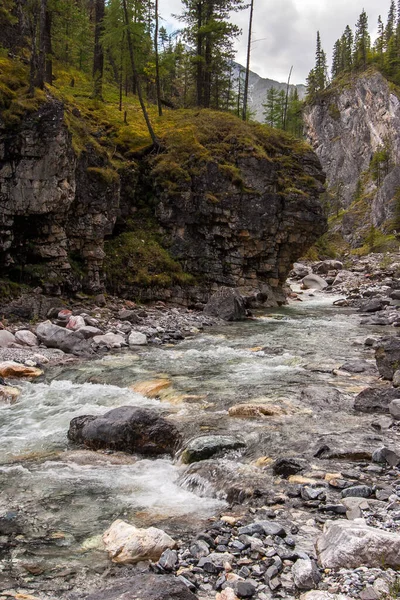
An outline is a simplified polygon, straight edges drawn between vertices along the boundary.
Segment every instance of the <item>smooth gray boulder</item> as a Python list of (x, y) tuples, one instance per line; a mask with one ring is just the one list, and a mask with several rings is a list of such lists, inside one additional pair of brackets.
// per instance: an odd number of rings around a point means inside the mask
[(221, 287), (211, 297), (204, 308), (204, 313), (213, 316), (218, 317), (227, 321), (235, 321), (244, 319), (246, 315), (246, 311), (243, 297), (239, 293), (235, 288)]
[(147, 345), (147, 336), (141, 332), (133, 331), (129, 334), (128, 341), (129, 346), (142, 345)]
[(164, 418), (156, 411), (148, 409), (129, 406), (124, 406), (109, 411), (101, 416), (87, 415), (76, 417), (71, 420), (68, 435), (69, 440), (95, 450), (106, 448), (132, 453), (136, 452), (147, 455), (172, 454), (176, 451), (181, 441), (181, 436), (173, 423)]
[(214, 455), (222, 452), (247, 447), (244, 441), (231, 436), (217, 435), (210, 435), (197, 438), (189, 442), (183, 451), (181, 457), (182, 463), (189, 464), (207, 459)]
[(316, 274), (310, 274), (303, 278), (302, 283), (304, 287), (304, 288), (309, 289), (322, 290), (328, 287), (328, 284), (325, 279)]
[(125, 336), (119, 334), (115, 334), (111, 332), (109, 332), (103, 335), (97, 335), (92, 338), (92, 345), (99, 347), (104, 347), (108, 349), (116, 348), (117, 349), (127, 345), (126, 341)]
[(64, 352), (79, 355), (86, 354), (89, 350), (89, 345), (82, 334), (78, 331), (67, 330), (66, 328), (55, 325), (50, 321), (46, 321), (38, 324), (36, 331), (36, 335), (39, 341), (49, 348), (58, 348)]
[(383, 566), (398, 569), (400, 565), (400, 534), (394, 533), (368, 526), (362, 518), (351, 521), (343, 520), (327, 521), (324, 527), (323, 534), (317, 539), (316, 547), (320, 563), (323, 568), (335, 569), (340, 568), (356, 568), (362, 566), (373, 568)]
[(17, 343), (22, 344), (22, 345), (31, 347), (38, 346), (38, 339), (36, 335), (29, 330), (25, 329), (26, 330), (20, 330), (15, 333), (15, 338), (17, 342)]

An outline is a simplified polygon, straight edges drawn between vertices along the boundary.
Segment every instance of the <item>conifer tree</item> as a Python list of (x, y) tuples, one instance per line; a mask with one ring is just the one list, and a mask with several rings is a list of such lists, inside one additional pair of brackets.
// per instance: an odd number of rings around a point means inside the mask
[(368, 17), (364, 9), (358, 19), (356, 26), (354, 48), (354, 64), (356, 68), (366, 69), (370, 48), (370, 37), (368, 29)]

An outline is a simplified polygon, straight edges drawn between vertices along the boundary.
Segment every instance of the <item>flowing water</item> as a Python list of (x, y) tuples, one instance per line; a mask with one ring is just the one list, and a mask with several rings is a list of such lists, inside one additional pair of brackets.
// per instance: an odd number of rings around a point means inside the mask
[[(56, 573), (62, 567), (101, 569), (107, 564), (105, 554), (96, 548), (96, 539), (115, 518), (122, 518), (140, 526), (158, 525), (177, 535), (226, 507), (222, 486), (202, 485), (184, 476), (185, 466), (166, 458), (142, 460), (122, 453), (92, 452), (68, 447), (66, 435), (70, 420), (81, 414), (100, 414), (120, 405), (146, 406), (167, 413), (178, 425), (186, 438), (207, 433), (228, 433), (241, 436), (249, 447), (243, 455), (236, 454), (217, 463), (228, 478), (262, 455), (274, 457), (308, 451), (318, 443), (370, 444), (370, 416), (355, 415), (351, 410), (352, 396), (375, 378), (365, 374), (350, 376), (332, 372), (347, 360), (373, 357), (363, 345), (364, 338), (374, 330), (359, 327), (359, 316), (348, 310), (333, 307), (333, 296), (309, 296), (303, 301), (242, 323), (227, 325), (185, 340), (172, 347), (145, 347), (136, 353), (110, 354), (101, 359), (49, 370), (43, 383), (21, 382), (22, 394), (14, 405), (0, 407), (1, 446), (0, 453), (0, 507), (19, 523), (26, 544), (14, 552), (12, 561), (21, 564), (34, 557)], [(251, 402), (271, 406), (278, 414), (260, 419), (229, 418), (227, 410), (232, 405)], [(159, 399), (151, 399), (129, 388), (136, 384), (160, 379), (169, 380)]]

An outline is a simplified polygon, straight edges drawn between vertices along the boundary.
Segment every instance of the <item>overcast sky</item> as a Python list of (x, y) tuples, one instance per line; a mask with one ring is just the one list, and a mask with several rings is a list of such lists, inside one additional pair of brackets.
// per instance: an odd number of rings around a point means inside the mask
[[(328, 56), (329, 62), (333, 45), (348, 23), (353, 29), (361, 11), (364, 7), (369, 17), (370, 33), (375, 36), (378, 15), (381, 14), (385, 24), (391, 0), (254, 0), (254, 16), (251, 70), (262, 76), (281, 81), (286, 81), (290, 67), (293, 65), (292, 83), (304, 83), (310, 70), (314, 66), (316, 33), (318, 29), (321, 35), (322, 45)], [(232, 21), (238, 24), (243, 30), (242, 36), (237, 42), (237, 61), (244, 65), (246, 61), (246, 50), (249, 10), (232, 15)], [(180, 0), (159, 0), (161, 15), (164, 19), (169, 30), (182, 28), (182, 23), (173, 18), (171, 14), (179, 14), (181, 10)]]

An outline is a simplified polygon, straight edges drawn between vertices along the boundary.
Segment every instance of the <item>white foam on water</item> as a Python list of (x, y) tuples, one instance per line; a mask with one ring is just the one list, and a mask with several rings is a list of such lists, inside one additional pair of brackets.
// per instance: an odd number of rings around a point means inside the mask
[(142, 395), (125, 388), (120, 388), (116, 386), (85, 383), (86, 384), (74, 384), (68, 381), (57, 381), (50, 384), (25, 382), (21, 384), (22, 394), (13, 405), (1, 406), (0, 417), (0, 426), (2, 433), (2, 441), (0, 453), (0, 461), (4, 462), (8, 456), (27, 452), (48, 450), (65, 447), (67, 440), (66, 436), (71, 418), (86, 414), (102, 414), (113, 408), (125, 405), (148, 407), (160, 406), (159, 402), (146, 398)]

